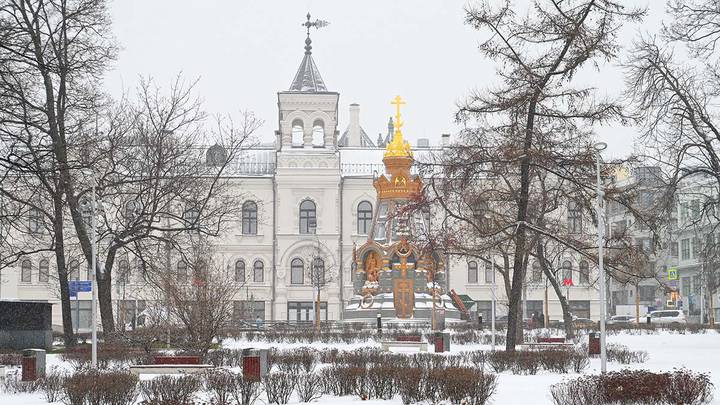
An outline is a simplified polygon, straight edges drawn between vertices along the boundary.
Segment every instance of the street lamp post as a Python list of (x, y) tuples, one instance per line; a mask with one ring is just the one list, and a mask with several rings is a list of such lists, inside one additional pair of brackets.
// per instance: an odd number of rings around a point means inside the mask
[(604, 228), (603, 203), (604, 191), (602, 190), (600, 170), (600, 153), (607, 148), (607, 144), (603, 142), (599, 142), (594, 145), (596, 160), (596, 169), (597, 181), (596, 185), (597, 199), (597, 205), (596, 209), (598, 232), (598, 262), (600, 289), (600, 344), (601, 366), (601, 372), (605, 373), (607, 370), (606, 345), (606, 276), (604, 270), (603, 258)]
[(92, 309), (91, 313), (92, 319), (92, 368), (97, 369), (97, 314), (98, 296), (96, 270), (96, 238), (96, 188), (94, 176), (93, 175), (91, 209), (92, 214), (91, 221), (91, 252), (92, 256), (91, 263), (91, 277), (92, 299)]

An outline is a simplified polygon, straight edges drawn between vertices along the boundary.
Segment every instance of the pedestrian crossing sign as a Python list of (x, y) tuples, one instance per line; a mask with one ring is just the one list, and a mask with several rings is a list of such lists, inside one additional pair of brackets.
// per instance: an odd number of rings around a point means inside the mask
[(667, 271), (668, 280), (678, 280), (678, 270), (675, 268), (669, 268)]

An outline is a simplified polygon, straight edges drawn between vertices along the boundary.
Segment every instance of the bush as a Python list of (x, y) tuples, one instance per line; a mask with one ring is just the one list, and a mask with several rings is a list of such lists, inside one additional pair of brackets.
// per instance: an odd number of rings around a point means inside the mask
[(542, 350), (540, 356), (540, 360), (544, 369), (552, 372), (561, 373), (568, 373), (574, 363), (573, 359), (574, 351), (562, 350)]
[(19, 375), (7, 375), (3, 382), (3, 391), (10, 394), (25, 393), (32, 393), (38, 391), (41, 387), (39, 380), (33, 381), (21, 381)]
[(388, 400), (393, 398), (397, 393), (397, 385), (395, 384), (396, 376), (399, 374), (397, 368), (385, 365), (372, 365), (367, 371), (366, 381), (368, 386), (368, 398), (374, 398)]
[(666, 387), (665, 394), (667, 400), (669, 404), (677, 404), (698, 405), (710, 403), (713, 396), (713, 385), (706, 374), (698, 373), (697, 374), (685, 369), (674, 370), (671, 375), (670, 384)]
[(405, 405), (422, 401), (424, 398), (423, 385), (421, 384), (423, 380), (423, 370), (418, 368), (406, 368), (397, 377), (396, 384), (402, 400)]
[(515, 360), (515, 356), (514, 352), (499, 351), (495, 351), (490, 353), (487, 357), (487, 361), (488, 363), (496, 373), (500, 373), (510, 369)]
[(19, 353), (12, 352), (14, 353), (0, 353), (0, 365), (5, 366), (21, 366), (22, 360), (22, 355)]
[(205, 380), (206, 389), (211, 395), (213, 405), (232, 405), (232, 399), (235, 388), (235, 376), (227, 371), (217, 370), (206, 373)]
[(192, 403), (196, 392), (202, 387), (202, 382), (198, 377), (189, 375), (185, 376), (177, 377), (166, 375), (162, 375), (150, 380), (142, 381), (140, 385), (140, 389), (147, 405), (164, 405), (187, 404)]
[(553, 385), (550, 390), (553, 401), (556, 405), (653, 404), (661, 404), (674, 405), (679, 404), (700, 405), (709, 403), (712, 399), (712, 393), (713, 387), (707, 375), (700, 373), (695, 374), (682, 368), (671, 373), (657, 373), (641, 370), (625, 370), (598, 375), (586, 376), (573, 380)]
[(298, 376), (297, 387), (297, 394), (301, 401), (307, 403), (319, 398), (322, 394), (323, 391), (322, 380), (320, 376), (313, 373), (306, 373)]
[(451, 403), (456, 404), (481, 405), (486, 404), (497, 388), (497, 376), (490, 374), (486, 374), (479, 370), (470, 368), (447, 368), (442, 381), (442, 391), (444, 399), (448, 399)]
[(574, 372), (579, 373), (588, 367), (590, 363), (589, 358), (586, 351), (576, 351), (572, 353), (571, 358), (573, 370)]
[(103, 372), (92, 370), (80, 372), (63, 379), (62, 387), (64, 402), (69, 405), (120, 405), (133, 404), (138, 394), (137, 386), (138, 377), (126, 372)]
[(268, 373), (263, 379), (263, 384), (268, 397), (269, 404), (287, 404), (294, 389), (296, 384), (296, 378), (294, 375), (282, 372)]
[(40, 386), (45, 396), (47, 402), (55, 402), (60, 400), (62, 396), (64, 383), (67, 377), (64, 373), (49, 373), (44, 377), (39, 380)]
[(262, 393), (262, 385), (259, 381), (246, 379), (241, 375), (234, 375), (234, 382), (232, 396), (237, 405), (251, 405), (255, 403), (258, 398)]
[(643, 351), (635, 351), (629, 350), (627, 346), (616, 344), (612, 344), (607, 346), (606, 351), (607, 359), (610, 361), (616, 361), (622, 364), (640, 363), (644, 363), (649, 357), (647, 352)]

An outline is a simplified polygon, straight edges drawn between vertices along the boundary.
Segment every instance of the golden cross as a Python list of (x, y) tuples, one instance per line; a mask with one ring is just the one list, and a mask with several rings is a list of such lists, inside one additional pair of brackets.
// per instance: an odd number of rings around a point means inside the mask
[(406, 104), (399, 95), (392, 100), (391, 104), (396, 106), (396, 107), (395, 127), (398, 131), (403, 124), (401, 120), (401, 114), (400, 110), (401, 106), (402, 105)]

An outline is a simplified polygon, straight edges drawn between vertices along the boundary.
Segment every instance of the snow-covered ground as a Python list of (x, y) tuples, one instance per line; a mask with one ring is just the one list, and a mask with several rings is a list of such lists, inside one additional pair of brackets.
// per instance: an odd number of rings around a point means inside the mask
[[(704, 334), (687, 334), (683, 335), (671, 332), (662, 332), (650, 335), (634, 335), (625, 333), (608, 336), (608, 343), (617, 343), (625, 345), (634, 350), (646, 350), (649, 354), (649, 360), (643, 364), (623, 365), (616, 363), (608, 363), (609, 370), (618, 370), (624, 368), (645, 369), (653, 371), (670, 371), (674, 368), (684, 367), (694, 371), (709, 373), (716, 390), (713, 405), (720, 405), (720, 338), (720, 334), (711, 331)], [(499, 375), (499, 386), (493, 398), (493, 404), (552, 404), (549, 394), (549, 386), (565, 379), (575, 378), (579, 375), (573, 373), (562, 375), (541, 371), (536, 375), (514, 375), (508, 372)], [(365, 405), (394, 404), (401, 404), (399, 397), (393, 401), (374, 400), (362, 401), (356, 397), (337, 397), (325, 396), (314, 403), (320, 405), (336, 405), (360, 403)], [(42, 394), (31, 394), (9, 395), (0, 393), (0, 404), (27, 405), (45, 405)], [(259, 342), (227, 341), (224, 346), (232, 348), (263, 348), (274, 347), (282, 349), (290, 349), (309, 345), (300, 343), (296, 344)], [(316, 349), (333, 348), (344, 350), (380, 345), (374, 342), (366, 344), (312, 344)], [(490, 350), (490, 346), (480, 345), (453, 345), (452, 352), (482, 349)], [(591, 359), (591, 365), (584, 373), (600, 373), (600, 359)], [(60, 362), (58, 355), (50, 355), (48, 359), (48, 367), (67, 367)]]

